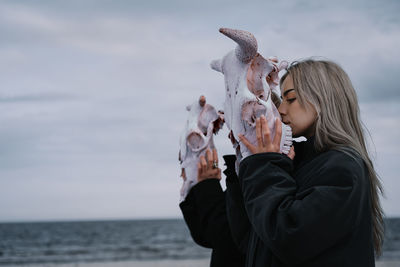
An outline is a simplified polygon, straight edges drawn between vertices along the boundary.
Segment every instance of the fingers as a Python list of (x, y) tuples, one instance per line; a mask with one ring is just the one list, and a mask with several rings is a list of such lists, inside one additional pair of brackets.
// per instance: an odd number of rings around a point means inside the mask
[(212, 152), (213, 154), (213, 162), (214, 160), (217, 164), (218, 166), (218, 159), (217, 150), (214, 148)]
[(217, 172), (216, 178), (219, 180), (221, 180), (221, 168), (220, 170), (218, 167)]
[(273, 143), (275, 146), (280, 147), (280, 143), (282, 134), (282, 122), (277, 118), (276, 117), (275, 126), (275, 132), (276, 130), (274, 138)]
[(260, 118), (257, 118), (256, 121), (256, 132), (257, 144), (259, 147), (263, 147), (264, 144), (263, 143), (262, 134)]
[(290, 149), (290, 150), (287, 156), (292, 160), (294, 159), (295, 155), (294, 147), (292, 145)]
[(215, 178), (220, 180), (221, 178), (221, 169), (217, 168), (213, 168), (213, 164), (215, 160), (218, 164), (218, 155), (216, 149), (214, 148), (213, 150), (207, 149), (205, 153), (205, 156), (203, 155), (199, 157), (199, 161), (197, 165), (197, 180), (198, 182), (202, 181), (206, 179)]
[(242, 134), (238, 134), (240, 140), (251, 152), (252, 153), (256, 153), (257, 149), (257, 148), (250, 143)]
[(206, 151), (206, 155), (207, 163), (208, 167), (212, 166), (213, 162), (213, 154), (212, 154), (210, 149), (207, 149)]
[(198, 169), (197, 173), (198, 181), (200, 178), (202, 173), (201, 169), (202, 170), (200, 162), (198, 162), (197, 165), (197, 171)]
[(204, 173), (207, 169), (207, 163), (204, 156), (200, 156), (201, 172), (202, 172)]
[(264, 143), (265, 145), (269, 145), (271, 143), (270, 132), (266, 118), (264, 115), (261, 115), (260, 119), (261, 123), (261, 128), (263, 135)]

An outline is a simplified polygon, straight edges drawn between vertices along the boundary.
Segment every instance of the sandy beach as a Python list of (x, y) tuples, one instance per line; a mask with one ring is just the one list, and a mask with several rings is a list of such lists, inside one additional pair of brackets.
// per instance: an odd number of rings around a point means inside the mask
[[(18, 266), (37, 267), (209, 267), (209, 259), (199, 259), (197, 260), (168, 260), (146, 261), (130, 261), (108, 262), (75, 263), (61, 264), (47, 264), (9, 265), (2, 265), (12, 267)], [(396, 267), (400, 266), (400, 261), (376, 261), (376, 267)]]

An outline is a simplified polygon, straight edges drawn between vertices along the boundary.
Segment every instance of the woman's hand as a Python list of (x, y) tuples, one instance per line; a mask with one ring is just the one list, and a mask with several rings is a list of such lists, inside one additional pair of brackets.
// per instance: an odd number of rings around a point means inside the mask
[(206, 157), (202, 156), (200, 156), (200, 160), (198, 164), (198, 182), (200, 182), (207, 179), (214, 178), (221, 179), (221, 170), (218, 166), (218, 157), (216, 149), (214, 149), (211, 153), (211, 149), (207, 149), (206, 153)]
[[(282, 122), (277, 118), (275, 122), (275, 135), (273, 140), (271, 141), (270, 131), (267, 122), (265, 115), (261, 115), (261, 117), (256, 119), (256, 128), (257, 146), (252, 144), (241, 134), (239, 134), (239, 138), (242, 143), (249, 149), (252, 154), (262, 153), (269, 152), (273, 152), (280, 153), (280, 145), (282, 133)], [(293, 145), (289, 152), (288, 157), (293, 160), (295, 155)]]

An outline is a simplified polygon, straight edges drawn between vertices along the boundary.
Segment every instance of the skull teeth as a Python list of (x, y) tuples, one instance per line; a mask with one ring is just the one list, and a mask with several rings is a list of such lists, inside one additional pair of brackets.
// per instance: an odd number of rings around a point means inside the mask
[(292, 136), (292, 132), (290, 126), (286, 125), (282, 125), (282, 126), (284, 133), (281, 138), (281, 151), (286, 154), (288, 154), (293, 141)]

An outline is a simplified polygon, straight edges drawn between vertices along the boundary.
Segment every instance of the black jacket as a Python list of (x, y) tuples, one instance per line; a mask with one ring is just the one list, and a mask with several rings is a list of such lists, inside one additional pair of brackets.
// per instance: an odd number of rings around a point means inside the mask
[(295, 157), (293, 161), (285, 155), (271, 152), (258, 154), (247, 157), (239, 165), (239, 180), (234, 171), (234, 156), (224, 158), (231, 169), (226, 171), (229, 176), (227, 180), (227, 207), (229, 220), (234, 238), (241, 250), (246, 253), (246, 266), (264, 266), (276, 267), (284, 266), (331, 267), (360, 266), (364, 267), (375, 266), (373, 244), (369, 184), (365, 165), (359, 156), (355, 158), (334, 149), (317, 154), (313, 147), (314, 138), (310, 138), (307, 142), (295, 143)]
[(212, 248), (212, 252), (210, 264), (211, 267), (243, 267), (245, 258), (239, 251), (234, 241), (233, 241), (226, 214), (226, 205), (225, 194), (222, 190), (220, 183), (218, 179), (208, 179), (198, 183), (192, 188), (184, 201), (180, 203), (180, 207), (189, 230), (194, 241), (201, 246), (208, 248)]

